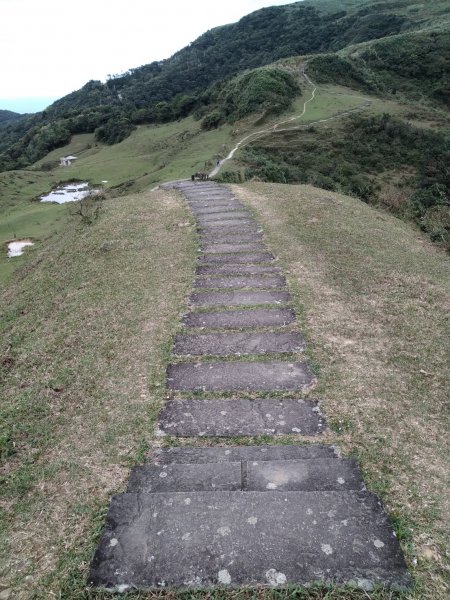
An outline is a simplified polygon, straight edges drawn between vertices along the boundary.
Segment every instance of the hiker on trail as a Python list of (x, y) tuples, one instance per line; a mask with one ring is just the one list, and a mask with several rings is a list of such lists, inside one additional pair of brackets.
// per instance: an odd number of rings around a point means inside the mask
[(219, 166), (220, 164), (220, 159), (217, 159), (216, 165)]

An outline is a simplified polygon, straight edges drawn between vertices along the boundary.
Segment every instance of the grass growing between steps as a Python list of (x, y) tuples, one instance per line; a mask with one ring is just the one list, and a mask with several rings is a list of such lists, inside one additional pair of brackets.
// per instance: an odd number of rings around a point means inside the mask
[(3, 289), (0, 328), (0, 366), (2, 383), (0, 413), (0, 591), (11, 590), (10, 598), (83, 598), (88, 566), (112, 493), (123, 490), (132, 464), (141, 460), (153, 436), (153, 419), (164, 398), (165, 351), (179, 325), (186, 295), (192, 284), (196, 248), (187, 210), (174, 192), (145, 192), (139, 195), (106, 200), (100, 217), (91, 226), (81, 225), (74, 217), (50, 243), (43, 242)]
[[(445, 545), (449, 516), (448, 477), (448, 362), (450, 355), (448, 312), (450, 304), (449, 261), (447, 254), (431, 246), (421, 234), (410, 226), (355, 199), (310, 187), (251, 183), (233, 189), (239, 199), (251, 206), (264, 228), (269, 247), (282, 260), (299, 314), (300, 327), (309, 345), (307, 353), (310, 364), (318, 365), (318, 385), (311, 395), (323, 399), (322, 408), (332, 430), (320, 441), (338, 444), (346, 454), (354, 454), (359, 460), (368, 486), (380, 495), (391, 515), (417, 586), (415, 591), (405, 595), (409, 599), (443, 599), (447, 597), (449, 560)], [(359, 598), (351, 593), (347, 598)]]

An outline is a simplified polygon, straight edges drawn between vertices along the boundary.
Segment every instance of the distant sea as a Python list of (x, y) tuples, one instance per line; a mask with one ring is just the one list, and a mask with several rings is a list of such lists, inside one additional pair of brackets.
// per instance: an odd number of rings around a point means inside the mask
[(19, 113), (32, 113), (39, 112), (43, 110), (59, 98), (52, 95), (52, 97), (43, 97), (9, 98), (0, 98), (0, 110), (8, 110)]

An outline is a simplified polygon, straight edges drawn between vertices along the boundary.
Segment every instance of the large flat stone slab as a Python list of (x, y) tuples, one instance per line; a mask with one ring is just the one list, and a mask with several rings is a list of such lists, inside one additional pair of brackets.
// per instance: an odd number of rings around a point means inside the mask
[(273, 254), (269, 252), (256, 252), (252, 253), (222, 254), (205, 254), (198, 257), (198, 261), (199, 265), (214, 264), (225, 264), (230, 263), (241, 264), (250, 263), (248, 264), (266, 263), (274, 260)]
[(295, 311), (291, 308), (274, 308), (272, 309), (238, 310), (230, 311), (200, 312), (187, 314), (183, 318), (183, 322), (186, 327), (201, 328), (222, 328), (235, 329), (247, 327), (260, 327), (283, 326), (295, 322)]
[(255, 306), (267, 304), (284, 304), (290, 301), (291, 298), (289, 292), (285, 291), (226, 291), (222, 292), (195, 292), (191, 294), (190, 299), (191, 306), (202, 307), (229, 306)]
[(222, 391), (226, 392), (241, 391), (300, 391), (309, 387), (315, 381), (306, 363), (281, 361), (247, 362), (227, 362), (188, 363), (169, 364), (167, 368), (167, 388), (182, 391)]
[(198, 288), (219, 289), (244, 289), (246, 288), (259, 289), (282, 288), (286, 286), (286, 281), (283, 275), (263, 276), (253, 276), (240, 276), (218, 277), (214, 277), (198, 279), (194, 282), (194, 287)]
[(365, 490), (358, 466), (353, 459), (318, 459), (313, 461), (308, 460), (264, 461), (259, 462), (255, 461), (246, 463), (245, 484), (242, 489), (253, 491), (276, 490), (281, 492), (288, 491), (310, 491), (321, 490), (326, 491)]
[(242, 490), (241, 462), (228, 462), (230, 463), (196, 465), (192, 464), (176, 464), (160, 466), (153, 465), (137, 466), (132, 469), (127, 489), (128, 493), (132, 492), (149, 493), (194, 491)]
[(248, 461), (199, 464), (143, 465), (132, 469), (126, 493), (190, 492), (227, 490), (270, 491), (332, 491), (355, 490), (361, 491), (365, 489), (359, 470), (354, 460), (348, 459), (323, 458), (314, 460)]
[(270, 265), (234, 264), (225, 264), (221, 265), (198, 266), (195, 273), (199, 276), (222, 275), (241, 275), (245, 274), (249, 275), (270, 274), (274, 274), (281, 273), (281, 268)]
[(159, 433), (172, 436), (187, 437), (226, 437), (297, 434), (313, 436), (321, 433), (326, 428), (316, 402), (299, 399), (232, 399), (207, 399), (203, 400), (193, 399), (170, 401), (161, 411), (158, 420)]
[(118, 591), (170, 588), (206, 588), (223, 587), (305, 585), (323, 581), (339, 584), (358, 583), (366, 589), (376, 584), (398, 587), (410, 586), (410, 581), (398, 541), (386, 516), (376, 497), (368, 492), (343, 491), (339, 492), (271, 492), (222, 491), (218, 492), (190, 492), (147, 494), (121, 494), (113, 497), (100, 543), (94, 558), (89, 578), (90, 585)]
[(334, 446), (325, 446), (318, 444), (310, 444), (308, 445), (232, 446), (194, 447), (175, 447), (157, 448), (152, 451), (152, 459), (155, 464), (188, 463), (214, 463), (248, 461), (273, 461), (298, 459), (307, 460), (321, 458), (338, 458)]
[(224, 333), (191, 334), (187, 335), (178, 334), (175, 339), (173, 350), (174, 355), (190, 355), (194, 356), (211, 355), (224, 356), (254, 354), (279, 353), (302, 352), (305, 348), (305, 341), (299, 332), (228, 332)]

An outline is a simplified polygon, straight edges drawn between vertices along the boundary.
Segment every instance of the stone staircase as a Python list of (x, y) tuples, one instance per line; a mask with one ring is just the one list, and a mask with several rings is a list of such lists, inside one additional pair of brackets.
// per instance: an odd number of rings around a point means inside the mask
[[(126, 493), (113, 496), (104, 531), (91, 567), (90, 585), (115, 591), (196, 588), (305, 585), (317, 582), (351, 584), (370, 590), (376, 584), (394, 588), (408, 588), (410, 580), (399, 545), (385, 512), (374, 494), (366, 490), (355, 460), (340, 458), (334, 448), (318, 444), (300, 445), (175, 447), (155, 449), (151, 463), (133, 468)], [(306, 343), (296, 328), (296, 320), (285, 278), (263, 240), (262, 231), (246, 208), (225, 188), (211, 182), (182, 182), (172, 185), (182, 191), (197, 220), (200, 248), (196, 278), (190, 300), (190, 311), (183, 319), (183, 332), (176, 337), (167, 374), (167, 386), (173, 397), (160, 412), (157, 431), (160, 436), (214, 438), (292, 435), (319, 436), (326, 426), (317, 401), (303, 398), (303, 394), (315, 381), (302, 355)]]

